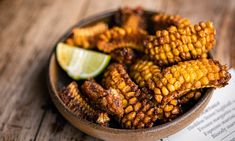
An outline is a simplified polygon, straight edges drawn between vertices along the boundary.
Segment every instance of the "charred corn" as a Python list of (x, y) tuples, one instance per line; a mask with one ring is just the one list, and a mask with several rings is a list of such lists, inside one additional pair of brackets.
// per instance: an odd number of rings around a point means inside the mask
[[(129, 77), (129, 76), (124, 67), (122, 64), (111, 64), (106, 70), (104, 74), (104, 76), (102, 82), (104, 83), (102, 83), (107, 89), (109, 88), (113, 88), (119, 90), (123, 96), (124, 99), (128, 100), (134, 97), (138, 97), (141, 93), (140, 89), (138, 87)], [(127, 104), (129, 103), (125, 102), (124, 107), (128, 106)]]
[(135, 54), (133, 49), (129, 48), (119, 48), (121, 49), (117, 49), (111, 52), (110, 54), (112, 59), (117, 62), (119, 63), (128, 64), (132, 63), (135, 57)]
[(92, 48), (96, 46), (97, 36), (98, 35), (102, 33), (108, 29), (108, 25), (106, 23), (102, 22), (101, 22), (89, 27), (85, 27), (79, 28), (77, 27), (72, 30), (73, 34), (72, 41), (70, 37), (66, 42), (68, 44), (73, 45), (85, 48)]
[(106, 90), (101, 86), (93, 80), (88, 80), (84, 82), (81, 88), (82, 88), (83, 91), (93, 102), (98, 104), (98, 107), (101, 107), (103, 110), (112, 115), (114, 115), (118, 117), (122, 117), (124, 112), (122, 100), (121, 95), (117, 90), (111, 88), (108, 90)]
[(173, 120), (175, 118), (181, 114), (182, 114), (181, 103), (178, 103), (180, 102), (176, 99), (171, 100), (168, 104), (158, 106), (158, 113), (157, 111), (158, 116), (158, 120), (162, 121), (160, 122), (165, 122)]
[(104, 86), (108, 89), (109, 88), (113, 88), (119, 91), (122, 95), (123, 96), (124, 114), (122, 118), (120, 118), (120, 122), (123, 127), (126, 128), (140, 128), (151, 127), (157, 119), (157, 109), (152, 102), (145, 99), (141, 101), (138, 97), (143, 94), (142, 93), (140, 89), (138, 87), (130, 78), (123, 65), (119, 64), (111, 64), (107, 69), (104, 75), (103, 82)]
[(156, 36), (148, 36), (144, 42), (145, 49), (144, 49), (146, 54), (160, 66), (175, 64), (175, 63), (187, 60), (201, 58), (207, 58), (207, 54), (209, 50), (211, 50), (213, 46), (215, 43), (215, 30), (213, 24), (210, 22), (200, 22), (199, 24), (182, 27), (171, 26), (165, 30), (159, 30), (156, 32)]
[(158, 112), (158, 118), (162, 123), (167, 122), (172, 120), (176, 118), (180, 115), (184, 113), (185, 111), (181, 108), (184, 106), (188, 106), (187, 104), (189, 103), (196, 102), (198, 101), (202, 94), (202, 93), (201, 89), (196, 89), (198, 90), (193, 90), (188, 92), (184, 95), (178, 98), (171, 100), (168, 104), (162, 105), (160, 105)]
[(102, 34), (99, 37), (97, 44), (98, 49), (104, 52), (109, 53), (114, 50), (120, 48), (132, 48), (138, 50), (143, 50), (143, 38), (144, 40), (146, 33), (147, 32), (141, 29), (123, 28), (118, 27), (114, 27), (111, 29), (106, 31)]
[(110, 119), (109, 118), (107, 113), (98, 111), (93, 109), (88, 103), (85, 99), (81, 94), (76, 83), (77, 82), (71, 82), (70, 84), (59, 93), (59, 95), (64, 104), (66, 105), (68, 109), (76, 115), (82, 118), (88, 119), (88, 120), (96, 122), (99, 124), (106, 126), (107, 126)]

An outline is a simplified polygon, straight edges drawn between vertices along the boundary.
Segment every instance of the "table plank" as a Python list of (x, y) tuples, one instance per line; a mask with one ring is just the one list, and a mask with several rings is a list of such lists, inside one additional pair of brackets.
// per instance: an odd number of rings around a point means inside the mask
[(113, 1), (107, 0), (102, 0), (98, 1), (92, 0), (70, 0), (69, 2), (61, 0), (40, 0), (36, 1), (26, 0), (2, 0), (0, 3), (0, 40), (1, 44), (0, 59), (0, 96), (4, 98), (0, 98), (0, 140), (9, 141), (15, 140), (19, 141), (32, 140), (72, 140), (98, 140), (83, 133), (69, 124), (58, 112), (50, 100), (48, 95), (48, 91), (46, 87), (46, 70), (47, 60), (52, 47), (56, 41), (66, 30), (80, 19), (103, 11), (115, 9), (121, 6), (128, 6), (135, 7), (140, 5), (147, 9), (156, 10), (174, 14), (179, 14), (188, 18), (194, 23), (205, 20), (212, 20), (216, 26), (217, 32), (217, 44), (213, 50), (215, 58), (231, 66), (235, 67), (235, 31), (233, 27), (235, 23), (235, 0), (227, 0), (223, 1), (219, 0), (196, 1), (192, 0), (185, 1), (181, 0), (170, 0), (166, 1), (162, 0), (157, 1), (153, 0), (117, 0)]
[[(48, 59), (48, 57), (56, 40), (68, 29), (70, 25), (75, 23), (79, 18), (79, 13), (83, 10), (83, 4), (85, 0), (78, 1), (76, 0), (70, 1), (70, 3), (66, 3), (62, 0), (49, 0), (51, 1), (43, 0), (39, 1), (23, 0), (15, 1), (1, 1), (1, 17), (1, 34), (0, 39), (1, 43), (0, 68), (0, 92), (1, 99), (0, 106), (0, 140), (12, 141), (17, 140), (23, 141), (28, 140), (34, 140), (40, 126), (45, 110), (41, 107), (46, 104), (48, 100), (48, 91), (46, 85), (46, 66)], [(65, 10), (66, 6), (69, 10)], [(12, 15), (8, 17), (7, 15)]]

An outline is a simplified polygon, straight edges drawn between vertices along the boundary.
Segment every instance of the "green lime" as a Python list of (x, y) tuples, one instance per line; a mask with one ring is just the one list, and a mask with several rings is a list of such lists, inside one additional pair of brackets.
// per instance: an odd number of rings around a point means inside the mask
[(110, 56), (105, 54), (93, 51), (80, 48), (71, 46), (63, 43), (59, 43), (57, 46), (56, 51), (56, 56), (59, 64), (63, 70), (67, 72), (68, 75), (72, 78), (76, 80), (89, 78), (94, 77), (98, 75), (105, 69), (109, 62), (111, 58)]

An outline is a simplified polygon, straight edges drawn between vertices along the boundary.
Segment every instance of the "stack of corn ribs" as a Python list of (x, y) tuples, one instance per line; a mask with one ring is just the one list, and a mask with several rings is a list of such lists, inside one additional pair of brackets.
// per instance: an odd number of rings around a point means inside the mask
[[(112, 61), (101, 76), (102, 80), (93, 78), (80, 82), (83, 83), (80, 87), (76, 82), (72, 82), (60, 91), (59, 96), (68, 110), (80, 117), (104, 126), (112, 126), (112, 119), (118, 123), (120, 128), (126, 128), (131, 129), (152, 127), (173, 120), (185, 112), (184, 106), (188, 106), (188, 102), (196, 104), (205, 93), (208, 88), (219, 88), (227, 85), (231, 77), (226, 66), (221, 64), (217, 61), (209, 58), (208, 53), (215, 44), (215, 36), (216, 32), (212, 22), (201, 22), (197, 24), (193, 24), (187, 19), (177, 15), (170, 15), (162, 13), (153, 15), (150, 19), (145, 18), (144, 11), (140, 8), (135, 9), (125, 8), (121, 8), (115, 16), (113, 27), (108, 27), (108, 23), (102, 22), (88, 27), (78, 28), (74, 28), (72, 36), (65, 40), (67, 44), (75, 45), (89, 49), (96, 49), (102, 52), (110, 53), (112, 57)], [(146, 30), (150, 28), (151, 32)]]

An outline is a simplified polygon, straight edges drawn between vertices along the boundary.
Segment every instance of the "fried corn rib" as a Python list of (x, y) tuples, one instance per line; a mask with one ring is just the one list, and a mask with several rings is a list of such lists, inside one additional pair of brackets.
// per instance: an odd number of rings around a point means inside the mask
[(171, 102), (165, 105), (160, 105), (158, 108), (158, 120), (162, 122), (165, 122), (170, 121), (177, 117), (178, 115), (182, 114), (181, 103), (179, 103), (179, 101), (175, 99), (173, 100), (171, 100)]
[(107, 24), (103, 22), (100, 22), (88, 27), (84, 27), (80, 28), (77, 27), (72, 30), (73, 33), (72, 38), (68, 38), (66, 41), (67, 44), (72, 45), (79, 46), (85, 48), (94, 48), (96, 46), (97, 36), (107, 30), (108, 30), (108, 26)]
[[(156, 86), (156, 82), (162, 77), (160, 68), (153, 63), (152, 61), (144, 60), (138, 60), (135, 64), (130, 67), (130, 75), (133, 79), (138, 85), (140, 87), (146, 88), (146, 87), (152, 90), (153, 91), (155, 90), (155, 93), (158, 93), (157, 89), (154, 89), (158, 86)], [(182, 110), (180, 105), (188, 103), (190, 101), (194, 100), (194, 101), (198, 100), (201, 96), (201, 90), (194, 90), (189, 92), (182, 96), (180, 96), (174, 99), (170, 100), (170, 102), (166, 104), (161, 104), (162, 98), (163, 100), (164, 95), (162, 94), (155, 95), (153, 94), (155, 96), (155, 100), (161, 105), (158, 105), (158, 113), (157, 111), (158, 116), (158, 120), (165, 122), (169, 121), (173, 119), (184, 112)], [(174, 79), (168, 81), (168, 83), (174, 83)]]
[(64, 104), (66, 105), (68, 109), (76, 115), (82, 118), (84, 118), (88, 120), (93, 121), (101, 125), (106, 126), (107, 126), (110, 119), (107, 113), (98, 111), (92, 108), (81, 94), (76, 83), (77, 82), (72, 82), (60, 92), (59, 95)]
[(202, 93), (200, 89), (199, 90), (191, 91), (186, 94), (183, 96), (179, 98), (179, 103), (182, 104), (186, 104), (193, 100), (194, 101), (196, 101), (201, 97)]
[[(153, 64), (153, 62), (145, 60), (138, 60), (136, 64), (132, 65), (130, 69), (130, 75), (133, 79), (138, 85), (140, 87), (146, 88), (146, 87), (153, 91), (156, 86), (155, 83), (161, 76), (161, 71), (159, 67)], [(177, 115), (181, 113), (181, 109), (179, 103), (177, 99), (172, 99), (169, 104), (163, 106), (161, 105), (158, 106), (158, 119), (167, 121), (171, 119)], [(158, 96), (154, 98), (157, 99), (158, 102), (162, 100), (163, 96)]]
[(100, 35), (97, 44), (97, 46), (99, 50), (104, 52), (109, 53), (114, 50), (120, 48), (132, 48), (138, 50), (143, 50), (143, 38), (144, 40), (146, 33), (147, 32), (141, 29), (123, 28), (119, 27), (113, 27), (113, 28), (106, 31)]
[(175, 64), (179, 62), (194, 59), (203, 58), (207, 58), (207, 54), (213, 47), (215, 43), (215, 30), (213, 25), (212, 22), (200, 22), (199, 24), (182, 27), (171, 26), (165, 30), (159, 30), (157, 31), (155, 36), (148, 36), (145, 41), (144, 39), (145, 52), (156, 64), (160, 66), (169, 65)]
[(121, 64), (111, 64), (107, 69), (104, 75), (104, 77), (102, 83), (107, 89), (109, 88), (113, 88), (119, 91), (122, 96), (123, 96), (124, 114), (122, 118), (120, 120), (122, 127), (127, 128), (139, 128), (152, 127), (154, 123), (157, 119), (157, 109), (152, 102), (145, 99), (141, 100), (140, 101), (139, 96), (143, 94), (142, 93), (140, 89), (138, 87), (130, 78), (123, 65)]
[[(206, 88), (218, 88), (223, 87), (229, 83), (227, 82), (231, 79), (231, 75), (228, 71), (228, 68), (224, 65), (222, 65), (217, 61), (210, 59), (198, 59), (200, 60), (195, 60), (183, 62), (181, 62), (177, 65), (167, 68), (163, 71), (163, 78), (161, 78), (161, 82), (163, 82), (165, 77), (168, 81), (168, 79), (171, 79), (171, 76), (177, 78), (180, 85), (178, 88), (177, 83), (174, 87), (170, 87), (174, 85), (172, 84), (168, 85), (170, 84), (164, 85), (166, 86), (170, 93), (164, 97), (163, 102), (167, 102), (171, 100), (172, 98), (181, 96), (188, 92), (188, 91), (197, 89)], [(177, 77), (178, 73), (179, 74), (181, 75)]]
[(120, 8), (119, 10), (115, 15), (115, 21), (117, 24), (118, 25), (125, 28), (127, 27), (136, 29), (139, 28), (145, 29), (146, 28), (146, 24), (145, 19), (143, 15), (143, 9), (139, 7), (138, 7), (134, 9), (132, 9), (128, 7), (123, 7), (125, 8)]
[(135, 58), (135, 54), (133, 49), (129, 48), (119, 48), (121, 49), (117, 49), (111, 52), (110, 54), (112, 59), (117, 62), (120, 63), (127, 64), (131, 64)]
[[(135, 80), (139, 83), (144, 83), (141, 85), (148, 85), (150, 89), (154, 91), (154, 97), (157, 102), (165, 104), (172, 100), (180, 97), (192, 90), (211, 87), (216, 88), (225, 86), (231, 77), (227, 70), (227, 68), (225, 65), (221, 65), (218, 61), (215, 61), (211, 59), (200, 59), (194, 60), (189, 61), (181, 62), (176, 65), (174, 65), (165, 69), (160, 73), (157, 67), (152, 63), (141, 61), (139, 61), (131, 67), (131, 74)], [(157, 69), (154, 71), (148, 71), (152, 69)], [(144, 63), (147, 64), (147, 63), (150, 65), (143, 65)]]
[(98, 106), (102, 108), (102, 110), (103, 110), (112, 115), (116, 115), (118, 117), (122, 117), (124, 112), (122, 100), (121, 96), (118, 92), (117, 90), (111, 88), (107, 90), (106, 90), (101, 86), (93, 80), (88, 80), (84, 82), (82, 86), (82, 89), (87, 96), (95, 103), (99, 105)]
[(130, 75), (134, 80), (140, 87), (147, 87), (152, 90), (156, 87), (155, 85), (155, 81), (157, 81), (161, 76), (161, 72), (160, 68), (151, 61), (145, 60), (139, 60), (132, 65), (131, 64), (130, 71)]
[(184, 27), (190, 25), (190, 21), (186, 18), (184, 18), (178, 15), (169, 15), (165, 13), (161, 13), (157, 14), (152, 17), (152, 22), (153, 20), (154, 24), (155, 31), (160, 30), (166, 29), (167, 28), (171, 26), (182, 27)]

